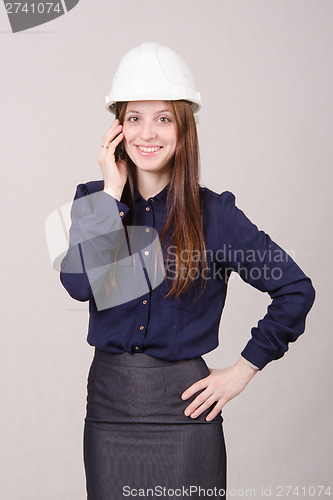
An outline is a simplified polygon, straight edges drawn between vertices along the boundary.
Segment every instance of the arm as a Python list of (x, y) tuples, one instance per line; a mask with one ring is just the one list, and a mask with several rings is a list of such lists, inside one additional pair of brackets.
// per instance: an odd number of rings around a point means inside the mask
[(241, 353), (242, 356), (261, 370), (271, 361), (281, 358), (288, 349), (288, 344), (295, 341), (304, 332), (306, 317), (312, 306), (315, 298), (315, 290), (310, 279), (304, 273), (292, 258), (270, 238), (268, 234), (258, 229), (235, 204), (235, 196), (228, 190), (219, 195), (217, 210), (219, 237), (219, 248), (225, 250), (222, 265), (232, 271), (236, 271), (245, 282), (263, 292), (267, 292), (273, 300), (268, 307), (267, 314), (259, 321), (257, 326), (251, 329), (251, 338)]
[(124, 138), (120, 121), (116, 119), (102, 139), (102, 145), (97, 159), (102, 171), (104, 184), (104, 191), (96, 193), (89, 193), (88, 187), (84, 184), (78, 185), (71, 210), (71, 225), (69, 239), (69, 248), (61, 264), (60, 280), (71, 296), (75, 299), (81, 301), (90, 300), (94, 295), (96, 306), (104, 308), (110, 305), (102, 303), (105, 297), (104, 293), (96, 299), (106, 274), (112, 262), (112, 253), (118, 247), (120, 241), (124, 235), (122, 220), (129, 209), (126, 205), (120, 202), (122, 192), (127, 180), (127, 166), (123, 160), (115, 161), (115, 152), (116, 148)]
[[(185, 414), (195, 418), (208, 408), (216, 401), (214, 408), (207, 416), (205, 420), (212, 420), (224, 406), (228, 402), (243, 391), (251, 379), (272, 360), (281, 358), (288, 349), (289, 342), (293, 342), (304, 332), (306, 317), (315, 299), (315, 290), (310, 280), (288, 254), (271, 239), (268, 234), (258, 229), (235, 204), (235, 196), (227, 191), (219, 195), (215, 221), (217, 229), (218, 247), (222, 254), (217, 263), (227, 269), (226, 276), (230, 276), (230, 272), (237, 271), (243, 280), (263, 292), (268, 292), (272, 300), (267, 313), (251, 331), (252, 336), (243, 350), (239, 359), (234, 365), (220, 369), (210, 369), (210, 375), (196, 382), (181, 395), (182, 399), (186, 399), (201, 390), (205, 389), (185, 408)], [(258, 369), (253, 368), (251, 364), (255, 365)]]
[(71, 209), (71, 225), (69, 233), (69, 248), (61, 263), (60, 280), (64, 287), (73, 298), (80, 301), (86, 301), (93, 298), (93, 290), (96, 291), (101, 285), (105, 276), (107, 266), (111, 264), (112, 251), (119, 245), (123, 231), (122, 219), (130, 209), (117, 199), (110, 192), (103, 191), (91, 194), (85, 184), (78, 184)]

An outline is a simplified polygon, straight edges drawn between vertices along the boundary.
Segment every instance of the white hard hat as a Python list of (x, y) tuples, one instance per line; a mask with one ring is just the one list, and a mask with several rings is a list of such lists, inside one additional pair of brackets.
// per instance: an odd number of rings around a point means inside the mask
[(106, 109), (115, 114), (115, 103), (123, 101), (156, 100), (185, 100), (189, 101), (192, 107), (193, 113), (198, 112), (201, 106), (201, 98), (200, 93), (196, 91), (194, 82), (191, 71), (181, 56), (169, 48), (156, 42), (146, 42), (132, 49), (124, 55), (119, 65), (113, 80), (111, 91), (106, 98)]

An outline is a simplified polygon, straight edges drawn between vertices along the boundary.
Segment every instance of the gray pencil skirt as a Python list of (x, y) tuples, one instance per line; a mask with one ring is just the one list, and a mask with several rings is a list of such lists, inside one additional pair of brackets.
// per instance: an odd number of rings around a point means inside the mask
[(185, 415), (184, 410), (201, 391), (184, 401), (180, 398), (185, 389), (198, 380), (209, 375), (209, 370), (202, 356), (177, 362), (165, 361), (143, 353), (109, 353), (96, 348), (88, 376), (86, 414), (84, 428), (83, 445), (87, 495), (87, 500), (108, 500), (138, 497), (177, 499), (181, 498), (200, 499), (225, 499), (226, 481), (226, 450), (222, 425), (223, 419), (221, 412), (211, 421), (205, 421), (206, 417), (214, 407), (215, 403), (195, 419)]

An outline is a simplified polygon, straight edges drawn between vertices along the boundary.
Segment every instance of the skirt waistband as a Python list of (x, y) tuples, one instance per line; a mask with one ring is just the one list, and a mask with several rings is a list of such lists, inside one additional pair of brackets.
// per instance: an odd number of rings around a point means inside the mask
[(196, 358), (191, 358), (183, 360), (177, 361), (169, 361), (158, 358), (155, 357), (142, 352), (134, 353), (127, 352), (117, 353), (106, 352), (95, 347), (95, 352), (94, 356), (96, 360), (111, 364), (120, 366), (145, 367), (153, 367), (174, 366), (185, 363), (190, 363), (194, 361), (194, 360), (203, 359), (201, 356)]
[(223, 422), (221, 410), (217, 416), (209, 422), (205, 420), (208, 413), (212, 410), (215, 403), (205, 410), (195, 419), (185, 415), (184, 410), (204, 389), (198, 391), (186, 400), (182, 400), (181, 395), (185, 390), (199, 380), (208, 376), (211, 372), (202, 356), (173, 362), (156, 358), (143, 352), (133, 353), (127, 352), (111, 353), (95, 348), (95, 355), (91, 365), (88, 378), (87, 407), (86, 420), (95, 422), (146, 423), (214, 424)]

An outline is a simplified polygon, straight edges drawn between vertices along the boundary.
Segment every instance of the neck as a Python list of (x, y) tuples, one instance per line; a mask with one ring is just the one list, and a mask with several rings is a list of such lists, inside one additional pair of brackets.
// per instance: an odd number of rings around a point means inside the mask
[(148, 198), (153, 197), (157, 194), (169, 183), (170, 179), (170, 174), (169, 172), (153, 174), (152, 172), (147, 172), (137, 171), (137, 188), (141, 195), (144, 199), (148, 200)]

